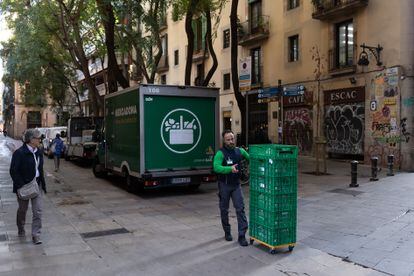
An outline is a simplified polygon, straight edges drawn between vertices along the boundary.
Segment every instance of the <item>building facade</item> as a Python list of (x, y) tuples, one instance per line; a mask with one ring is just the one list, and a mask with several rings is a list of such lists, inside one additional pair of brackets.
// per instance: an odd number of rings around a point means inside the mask
[(4, 127), (7, 131), (9, 136), (13, 137), (17, 139), (21, 139), (22, 135), (26, 129), (30, 128), (43, 127), (49, 127), (56, 126), (57, 118), (57, 114), (52, 109), (50, 104), (48, 104), (49, 100), (45, 100), (41, 103), (37, 103), (32, 105), (28, 105), (24, 100), (22, 92), (21, 86), (15, 83), (14, 88), (14, 96), (13, 107), (10, 109), (12, 113), (9, 119)]
[[(414, 102), (413, 81), (413, 48), (414, 36), (410, 29), (413, 24), (414, 2), (409, 0), (392, 1), (382, 0), (328, 0), (324, 1), (298, 0), (247, 0), (239, 2), (239, 58), (243, 60), (249, 56), (251, 85), (248, 93), (248, 143), (285, 143), (298, 145), (302, 154), (314, 154), (316, 140), (325, 144), (327, 153), (333, 158), (355, 158), (369, 162), (371, 157), (377, 156), (381, 165), (386, 165), (388, 155), (394, 155), (396, 165), (405, 170), (414, 170), (413, 120), (412, 111)], [(221, 88), (221, 129), (231, 128), (237, 133), (241, 130), (240, 114), (233, 92), (230, 73), (230, 25), (229, 21), (230, 3), (223, 10), (214, 45), (219, 62), (219, 66), (210, 84)], [(183, 84), (187, 41), (183, 21), (174, 22), (169, 15), (164, 33), (168, 38), (166, 57), (168, 66), (159, 75), (158, 83)], [(193, 58), (193, 84), (207, 71), (212, 62), (208, 57), (202, 69), (202, 59)]]

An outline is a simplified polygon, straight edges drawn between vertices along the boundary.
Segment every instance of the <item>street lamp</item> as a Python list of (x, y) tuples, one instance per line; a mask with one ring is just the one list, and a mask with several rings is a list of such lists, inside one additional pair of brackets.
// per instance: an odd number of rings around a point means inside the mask
[(372, 53), (376, 60), (377, 67), (382, 65), (380, 54), (383, 49), (384, 48), (379, 45), (379, 43), (377, 47), (370, 46), (366, 46), (364, 42), (363, 44), (359, 46), (363, 49), (359, 56), (358, 65), (363, 66), (367, 66), (369, 65), (368, 54), (366, 50), (367, 49)]

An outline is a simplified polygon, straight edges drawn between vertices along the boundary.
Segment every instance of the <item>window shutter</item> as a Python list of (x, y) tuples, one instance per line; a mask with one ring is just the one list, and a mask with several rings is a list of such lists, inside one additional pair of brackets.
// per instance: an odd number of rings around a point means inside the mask
[(193, 19), (191, 25), (192, 23), (192, 28), (194, 35), (194, 49), (196, 49), (197, 45), (197, 21)]
[(203, 16), (201, 17), (202, 29), (202, 47), (201, 47), (204, 51), (205, 47), (206, 38), (207, 28), (207, 20), (205, 16)]

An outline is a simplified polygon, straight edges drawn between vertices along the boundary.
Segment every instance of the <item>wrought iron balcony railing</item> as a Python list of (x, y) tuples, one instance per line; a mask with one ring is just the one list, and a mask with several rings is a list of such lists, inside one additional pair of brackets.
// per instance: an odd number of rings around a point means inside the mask
[(162, 55), (157, 67), (157, 71), (160, 72), (168, 71), (169, 69), (168, 55)]
[(312, 4), (314, 5), (314, 11), (312, 15), (313, 19), (324, 20), (328, 20), (334, 18), (339, 15), (350, 14), (354, 12), (358, 9), (364, 7), (368, 5), (369, 0), (312, 0)]
[(243, 46), (247, 46), (258, 41), (268, 39), (270, 31), (270, 27), (269, 16), (262, 15), (254, 19), (250, 19), (242, 23), (238, 23), (238, 39), (239, 45)]

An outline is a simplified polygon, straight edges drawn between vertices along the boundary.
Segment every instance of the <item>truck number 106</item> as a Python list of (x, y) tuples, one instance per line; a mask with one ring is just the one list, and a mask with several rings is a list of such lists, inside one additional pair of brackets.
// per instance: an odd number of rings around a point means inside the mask
[(159, 88), (151, 88), (150, 86), (149, 91), (149, 93), (158, 93), (156, 94), (160, 93), (160, 92)]

